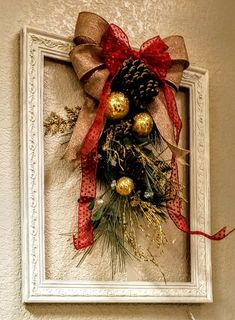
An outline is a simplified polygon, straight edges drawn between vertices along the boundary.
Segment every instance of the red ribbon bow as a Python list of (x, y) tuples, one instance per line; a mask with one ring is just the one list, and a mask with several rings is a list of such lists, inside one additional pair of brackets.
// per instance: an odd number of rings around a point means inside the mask
[(111, 75), (114, 77), (121, 67), (124, 61), (129, 58), (139, 59), (145, 63), (152, 72), (154, 72), (157, 78), (162, 83), (162, 87), (166, 101), (168, 114), (175, 129), (175, 139), (177, 144), (178, 144), (180, 132), (182, 127), (182, 123), (178, 113), (174, 95), (171, 89), (165, 80), (168, 71), (172, 63), (170, 55), (167, 51), (168, 47), (159, 36), (150, 39), (143, 43), (138, 51), (131, 48), (127, 35), (118, 26), (111, 24), (103, 39), (102, 45), (105, 63), (109, 70)]
[(128, 37), (126, 35), (118, 26), (111, 24), (108, 30), (103, 39), (102, 44), (103, 51), (105, 59), (105, 63), (109, 70), (111, 75), (115, 75), (121, 67), (124, 61), (130, 57), (141, 60), (156, 74), (158, 78), (163, 79), (165, 78), (168, 70), (171, 65), (171, 59), (169, 54), (167, 51), (168, 47), (161, 39), (159, 36), (153, 38), (148, 40), (142, 44), (139, 51), (132, 49), (129, 43)]

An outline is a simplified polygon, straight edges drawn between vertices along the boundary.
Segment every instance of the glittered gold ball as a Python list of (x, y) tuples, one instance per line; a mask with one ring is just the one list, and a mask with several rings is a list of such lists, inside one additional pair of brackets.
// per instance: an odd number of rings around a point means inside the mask
[(134, 188), (134, 183), (132, 179), (127, 177), (122, 177), (117, 181), (116, 186), (116, 192), (123, 196), (127, 196), (131, 194)]
[(116, 120), (124, 118), (128, 113), (129, 111), (129, 101), (128, 99), (123, 93), (119, 92), (112, 92), (108, 97), (106, 103), (106, 117), (113, 120)]
[(133, 127), (133, 131), (139, 136), (143, 136), (141, 137), (147, 136), (151, 133), (153, 126), (153, 120), (151, 116), (147, 113), (145, 112), (137, 114), (134, 118)]

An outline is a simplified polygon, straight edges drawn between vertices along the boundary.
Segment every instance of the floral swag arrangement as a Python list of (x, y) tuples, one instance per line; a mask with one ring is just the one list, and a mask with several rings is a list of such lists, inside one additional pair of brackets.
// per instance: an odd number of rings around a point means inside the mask
[[(67, 120), (52, 112), (44, 124), (46, 128), (45, 134), (63, 133), (67, 130), (73, 130), (72, 135), (63, 158), (72, 162), (75, 167), (80, 166), (82, 174), (78, 211), (78, 230), (73, 236), (74, 247), (83, 252), (81, 263), (99, 241), (103, 246), (103, 251), (110, 250), (113, 264), (113, 270), (124, 270), (126, 257), (134, 257), (143, 261), (151, 261), (157, 266), (153, 253), (148, 249), (143, 248), (139, 239), (139, 234), (150, 239), (156, 248), (161, 248), (166, 241), (162, 226), (168, 216), (180, 230), (191, 235), (201, 235), (213, 240), (223, 239), (226, 235), (226, 226), (212, 236), (200, 231), (191, 231), (186, 218), (181, 214), (182, 200), (182, 186), (179, 180), (177, 163), (186, 164), (184, 159), (188, 151), (178, 146), (182, 124), (176, 105), (175, 94), (179, 88), (183, 72), (189, 65), (187, 53), (183, 38), (179, 36), (171, 36), (163, 40), (158, 36), (144, 42), (139, 50), (131, 48), (126, 34), (116, 25), (110, 24), (98, 15), (83, 11), (78, 17), (74, 40), (75, 46), (69, 55), (78, 78), (83, 84), (87, 97), (83, 107), (74, 110), (67, 108)], [(171, 159), (165, 159), (164, 152), (166, 148), (171, 151)], [(100, 184), (100, 192), (97, 196), (97, 180)]]

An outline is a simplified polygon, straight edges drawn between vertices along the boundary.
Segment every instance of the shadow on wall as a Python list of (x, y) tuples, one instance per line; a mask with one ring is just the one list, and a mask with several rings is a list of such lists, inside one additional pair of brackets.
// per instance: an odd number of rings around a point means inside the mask
[[(115, 319), (115, 320), (124, 319), (128, 319), (143, 320), (152, 319), (167, 320), (171, 319), (190, 320), (200, 320), (195, 317), (191, 310), (191, 305), (177, 304), (163, 304), (159, 305), (155, 304), (72, 304), (26, 304), (26, 310), (36, 318), (45, 319), (66, 319), (73, 320), (93, 319), (94, 316), (96, 320)], [(199, 304), (193, 306), (194, 310), (201, 307)]]

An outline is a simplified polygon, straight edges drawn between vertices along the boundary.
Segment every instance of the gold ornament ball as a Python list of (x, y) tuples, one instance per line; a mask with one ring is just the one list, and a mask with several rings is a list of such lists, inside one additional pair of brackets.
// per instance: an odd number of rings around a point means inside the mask
[(127, 196), (131, 194), (134, 188), (134, 183), (132, 179), (128, 177), (122, 177), (117, 181), (116, 186), (116, 192), (123, 196)]
[(129, 111), (129, 101), (128, 99), (123, 93), (119, 92), (112, 92), (108, 97), (106, 103), (106, 117), (113, 120), (116, 120), (124, 118), (128, 113)]
[(145, 112), (137, 114), (134, 118), (133, 129), (133, 131), (139, 136), (143, 136), (141, 137), (147, 136), (150, 134), (153, 128), (153, 120), (151, 116), (147, 113)]

